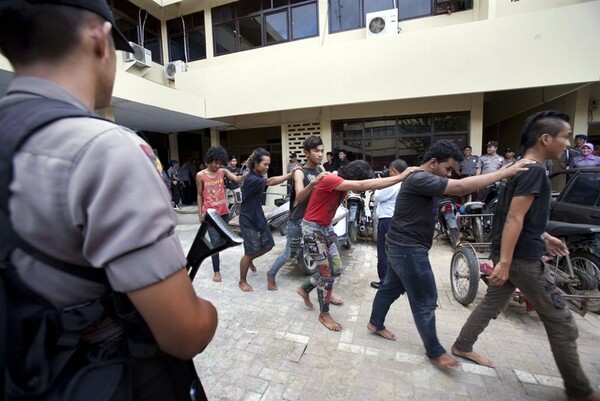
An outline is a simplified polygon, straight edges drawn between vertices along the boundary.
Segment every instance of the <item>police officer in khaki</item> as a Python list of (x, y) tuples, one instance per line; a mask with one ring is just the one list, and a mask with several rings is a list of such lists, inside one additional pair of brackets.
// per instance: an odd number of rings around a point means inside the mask
[[(108, 121), (89, 118), (67, 118), (47, 125), (27, 141), (13, 159), (14, 176), (9, 197), (9, 210), (15, 231), (31, 245), (51, 257), (91, 269), (104, 269), (110, 286), (115, 291), (125, 293), (149, 327), (158, 347), (167, 355), (182, 360), (190, 360), (207, 346), (216, 331), (218, 313), (211, 303), (197, 296), (185, 269), (186, 260), (175, 231), (176, 217), (170, 203), (170, 196), (159, 174), (162, 168), (148, 145), (133, 132)], [(124, 36), (115, 28), (111, 12), (104, 0), (1, 0), (0, 5), (0, 50), (12, 65), (15, 75), (0, 106), (28, 98), (58, 99), (80, 109), (96, 110), (110, 106), (116, 71), (116, 50), (132, 51)], [(108, 288), (51, 268), (17, 248), (9, 258), (16, 271), (30, 289), (59, 309), (100, 298)], [(168, 377), (169, 365), (157, 368), (155, 377), (143, 384), (147, 393), (157, 392), (153, 399), (168, 400), (190, 399), (188, 384), (184, 395)], [(87, 333), (85, 339), (93, 343), (116, 337), (122, 328), (107, 320), (104, 325)], [(143, 389), (133, 387), (133, 399), (140, 399)], [(155, 378), (162, 388), (152, 387)], [(96, 386), (89, 392), (97, 392), (102, 386)]]

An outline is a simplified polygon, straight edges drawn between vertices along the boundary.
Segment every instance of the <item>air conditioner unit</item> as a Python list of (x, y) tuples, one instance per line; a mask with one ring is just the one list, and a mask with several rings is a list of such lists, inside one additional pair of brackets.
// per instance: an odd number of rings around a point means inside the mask
[(187, 71), (187, 65), (184, 61), (180, 60), (176, 60), (170, 62), (165, 65), (165, 78), (169, 80), (174, 80), (177, 73), (179, 73)]
[(152, 53), (150, 50), (143, 47), (133, 42), (129, 42), (134, 51), (134, 53), (125, 52), (124, 57), (125, 62), (129, 63), (133, 62), (135, 66), (146, 68), (152, 67)]
[(367, 38), (398, 34), (398, 9), (392, 9), (368, 13), (366, 15), (366, 34)]

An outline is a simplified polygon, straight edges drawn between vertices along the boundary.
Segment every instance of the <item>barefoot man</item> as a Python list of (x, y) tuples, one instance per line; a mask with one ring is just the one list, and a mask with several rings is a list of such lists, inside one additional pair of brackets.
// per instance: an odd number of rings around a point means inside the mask
[(253, 260), (265, 254), (273, 248), (274, 242), (261, 205), (264, 191), (266, 186), (278, 185), (292, 178), (293, 171), (284, 175), (268, 178), (264, 177), (269, 169), (270, 161), (270, 153), (262, 148), (256, 148), (247, 161), (250, 171), (246, 176), (242, 190), (242, 200), (239, 219), (241, 235), (244, 240), (244, 255), (240, 261), (240, 276), (239, 287), (245, 292), (254, 291), (247, 281), (247, 273), (249, 269), (256, 270), (253, 264)]
[(551, 193), (551, 186), (546, 174), (545, 160), (558, 158), (568, 148), (571, 131), (568, 115), (555, 111), (542, 111), (532, 115), (526, 120), (521, 139), (521, 153), (530, 161), (529, 170), (518, 175), (501, 185), (497, 210), (493, 218), (492, 232), (491, 257), (495, 265), (485, 297), (472, 312), (452, 348), (452, 353), (485, 366), (494, 367), (493, 362), (473, 351), (473, 345), (486, 327), (505, 308), (517, 287), (527, 298), (544, 324), (553, 355), (564, 382), (568, 400), (600, 400), (600, 392), (594, 392), (579, 362), (576, 340), (578, 336), (577, 326), (558, 288), (548, 281), (541, 258), (547, 252), (552, 255), (565, 255), (569, 253), (565, 244), (559, 239), (544, 233), (548, 219)]
[[(209, 148), (205, 156), (206, 168), (197, 173), (196, 177), (197, 191), (197, 200), (200, 223), (201, 224), (208, 209), (215, 209), (217, 212), (226, 223), (229, 221), (229, 212), (225, 190), (225, 178), (233, 182), (240, 183), (245, 177), (236, 175), (222, 166), (227, 162), (228, 155), (226, 150), (220, 146), (214, 146)], [(221, 282), (220, 263), (219, 253), (211, 256), (213, 267), (213, 282)], [(213, 226), (209, 226), (208, 232), (212, 245), (217, 245), (224, 240)]]
[(331, 295), (335, 277), (340, 275), (342, 267), (341, 259), (337, 248), (336, 237), (331, 224), (337, 209), (346, 196), (347, 191), (361, 192), (368, 190), (383, 189), (403, 180), (414, 168), (408, 169), (403, 173), (392, 177), (373, 179), (373, 172), (369, 164), (362, 160), (357, 160), (343, 166), (338, 170), (338, 174), (325, 175), (313, 190), (302, 223), (302, 233), (304, 237), (304, 246), (308, 248), (318, 267), (318, 272), (308, 279), (297, 289), (297, 293), (302, 297), (306, 306), (312, 309), (313, 305), (309, 298), (309, 294), (316, 286), (320, 308), (319, 321), (330, 330), (339, 331), (342, 326), (332, 318), (329, 312), (329, 304), (335, 302)]
[(447, 354), (437, 338), (435, 320), (435, 310), (437, 302), (437, 289), (428, 256), (428, 252), (432, 244), (434, 229), (434, 221), (431, 215), (433, 207), (433, 198), (444, 194), (453, 195), (467, 194), (522, 171), (523, 161), (517, 163), (518, 165), (487, 174), (457, 180), (448, 178), (463, 159), (462, 153), (452, 141), (440, 140), (430, 147), (424, 158), (425, 162), (420, 166), (420, 170), (407, 177), (403, 183), (397, 198), (394, 214), (386, 238), (386, 244), (388, 259), (388, 270), (383, 283), (378, 290), (374, 300), (370, 321), (367, 326), (371, 332), (391, 341), (396, 340), (396, 336), (384, 327), (385, 318), (393, 302), (402, 294), (407, 293), (414, 320), (425, 347), (428, 358), (437, 366), (443, 368), (455, 368), (459, 366), (459, 362)]

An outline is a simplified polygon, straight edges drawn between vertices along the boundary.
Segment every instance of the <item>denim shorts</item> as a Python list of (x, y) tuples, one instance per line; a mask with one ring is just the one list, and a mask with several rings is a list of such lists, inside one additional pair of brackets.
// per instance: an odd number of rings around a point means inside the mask
[(245, 255), (252, 255), (257, 254), (261, 252), (266, 249), (270, 249), (274, 247), (274, 241), (268, 225), (263, 228), (257, 231), (253, 229), (241, 226), (241, 235), (244, 241), (244, 251)]

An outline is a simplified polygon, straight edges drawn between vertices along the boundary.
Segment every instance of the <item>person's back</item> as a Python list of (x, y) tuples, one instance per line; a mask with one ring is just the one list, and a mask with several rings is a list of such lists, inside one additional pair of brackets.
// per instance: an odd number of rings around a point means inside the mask
[[(142, 317), (125, 331), (118, 317), (109, 312), (109, 304), (101, 303), (113, 319), (105, 317), (81, 329), (82, 340), (93, 353), (102, 348), (128, 360), (122, 370), (108, 370), (116, 380), (111, 382), (92, 376), (82, 376), (75, 399), (87, 399), (102, 386), (107, 395), (132, 373), (131, 391), (134, 399), (183, 399), (196, 379), (190, 360), (209, 343), (216, 329), (216, 310), (209, 302), (197, 298), (184, 268), (186, 261), (174, 230), (176, 222), (153, 150), (133, 132), (107, 121), (90, 118), (65, 118), (51, 123), (36, 131), (14, 156), (12, 163), (14, 173), (8, 194), (4, 190), (2, 202), (8, 204), (12, 228), (25, 242), (13, 250), (5, 237), (1, 237), (2, 248), (10, 252), (3, 261), (28, 290), (62, 315), (62, 308), (80, 308), (82, 303), (97, 302), (105, 294), (133, 305), (132, 316)], [(104, 1), (56, 1), (33, 5), (24, 1), (5, 1), (0, 4), (0, 50), (11, 62), (16, 75), (0, 104), (3, 113), (18, 102), (37, 99), (82, 112), (107, 107), (110, 103), (115, 71), (115, 44), (121, 50), (132, 51), (122, 34), (113, 28), (111, 40), (112, 13)], [(15, 386), (29, 380), (27, 375), (59, 374), (55, 359), (44, 361), (40, 354), (24, 356), (11, 348), (7, 366), (21, 381), (10, 383), (8, 399), (31, 388)], [(35, 349), (29, 345), (46, 347), (47, 358), (65, 358), (66, 371), (84, 363), (64, 356), (63, 351), (84, 352), (76, 337), (58, 349), (42, 336), (24, 345), (24, 352)], [(36, 391), (56, 394), (58, 383), (41, 376)], [(147, 387), (147, 368), (151, 365), (155, 388)], [(28, 370), (29, 364), (39, 367), (50, 363), (47, 371)], [(105, 279), (94, 281), (86, 279), (93, 271)], [(56, 266), (69, 264), (74, 273), (66, 273)], [(150, 352), (145, 354), (134, 352), (134, 344)], [(127, 348), (113, 349), (120, 341), (127, 342)], [(77, 59), (81, 69), (72, 70), (73, 59)], [(143, 211), (136, 205), (144, 198)], [(172, 382), (175, 376), (181, 377), (181, 383)], [(114, 355), (104, 353), (109, 362)]]

